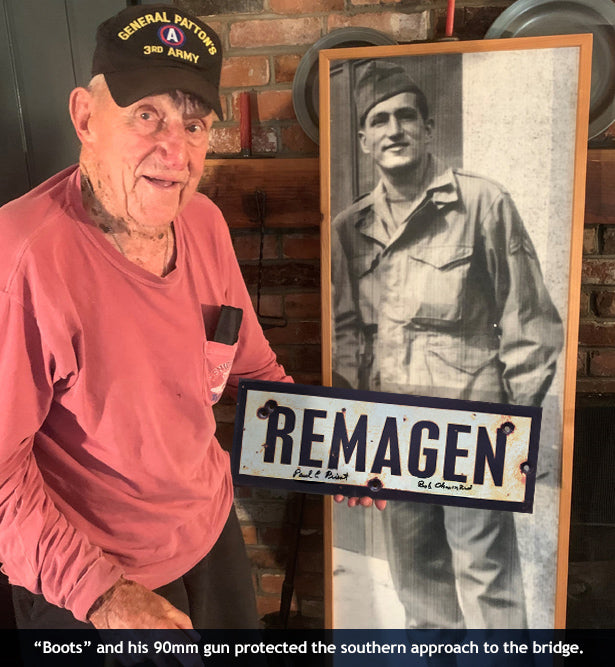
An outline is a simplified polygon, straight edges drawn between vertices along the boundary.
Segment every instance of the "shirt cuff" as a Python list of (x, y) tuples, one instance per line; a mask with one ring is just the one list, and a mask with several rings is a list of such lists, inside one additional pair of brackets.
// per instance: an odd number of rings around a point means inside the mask
[(77, 620), (87, 622), (87, 615), (91, 607), (98, 598), (118, 581), (124, 574), (123, 569), (102, 557), (95, 562), (79, 580), (66, 600), (66, 608), (70, 610)]

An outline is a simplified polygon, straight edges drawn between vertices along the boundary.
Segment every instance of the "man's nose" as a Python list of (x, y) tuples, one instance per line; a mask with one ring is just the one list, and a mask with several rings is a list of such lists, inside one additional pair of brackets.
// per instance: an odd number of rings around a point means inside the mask
[(402, 125), (400, 121), (396, 116), (392, 114), (388, 119), (387, 128), (387, 134), (390, 136), (394, 136), (402, 132)]
[(187, 150), (187, 140), (186, 133), (183, 122), (168, 122), (158, 131), (157, 138), (158, 147), (167, 167), (174, 169), (183, 169), (186, 164), (188, 151)]

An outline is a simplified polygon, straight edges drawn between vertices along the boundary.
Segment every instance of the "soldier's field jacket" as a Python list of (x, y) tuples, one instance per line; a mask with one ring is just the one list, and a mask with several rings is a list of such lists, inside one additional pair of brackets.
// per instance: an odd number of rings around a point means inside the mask
[(563, 325), (545, 287), (535, 250), (509, 194), (495, 182), (459, 169), (445, 169), (434, 176), (420, 203), (390, 237), (386, 229), (393, 229), (383, 183), (337, 216), (332, 225), (332, 268), (334, 327), (333, 367), (335, 382), (358, 388), (539, 406), (551, 383), (563, 341)]

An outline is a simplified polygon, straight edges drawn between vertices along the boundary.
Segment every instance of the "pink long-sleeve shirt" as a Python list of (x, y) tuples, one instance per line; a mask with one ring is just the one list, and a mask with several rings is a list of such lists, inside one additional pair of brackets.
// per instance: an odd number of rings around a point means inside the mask
[[(79, 169), (71, 167), (0, 210), (0, 561), (11, 582), (25, 587), (84, 620), (93, 601), (123, 575), (153, 589), (185, 573), (209, 551), (224, 526), (233, 498), (228, 455), (216, 441), (212, 408), (230, 368), (229, 385), (241, 377), (287, 380), (258, 324), (233, 251), (226, 223), (216, 205), (197, 193), (174, 222), (177, 248), (176, 268), (166, 277), (155, 276), (121, 256), (89, 219), (81, 203)], [(222, 304), (244, 309), (238, 344), (231, 346), (211, 340)]]

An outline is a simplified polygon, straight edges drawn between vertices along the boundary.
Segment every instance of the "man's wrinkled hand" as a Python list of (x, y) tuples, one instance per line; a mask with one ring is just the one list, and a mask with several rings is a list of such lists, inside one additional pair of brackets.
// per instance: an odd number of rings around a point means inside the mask
[[(359, 505), (365, 507), (371, 507), (373, 504), (379, 510), (385, 510), (387, 500), (379, 499), (374, 500), (370, 497), (365, 496), (361, 497), (348, 497), (348, 507), (355, 507)], [(344, 502), (345, 496), (339, 494), (334, 496), (334, 500), (339, 503)]]
[(164, 598), (135, 582), (121, 578), (117, 583), (102, 595), (94, 604), (88, 616), (88, 620), (98, 629), (192, 629), (193, 627), (189, 617), (171, 604)]

